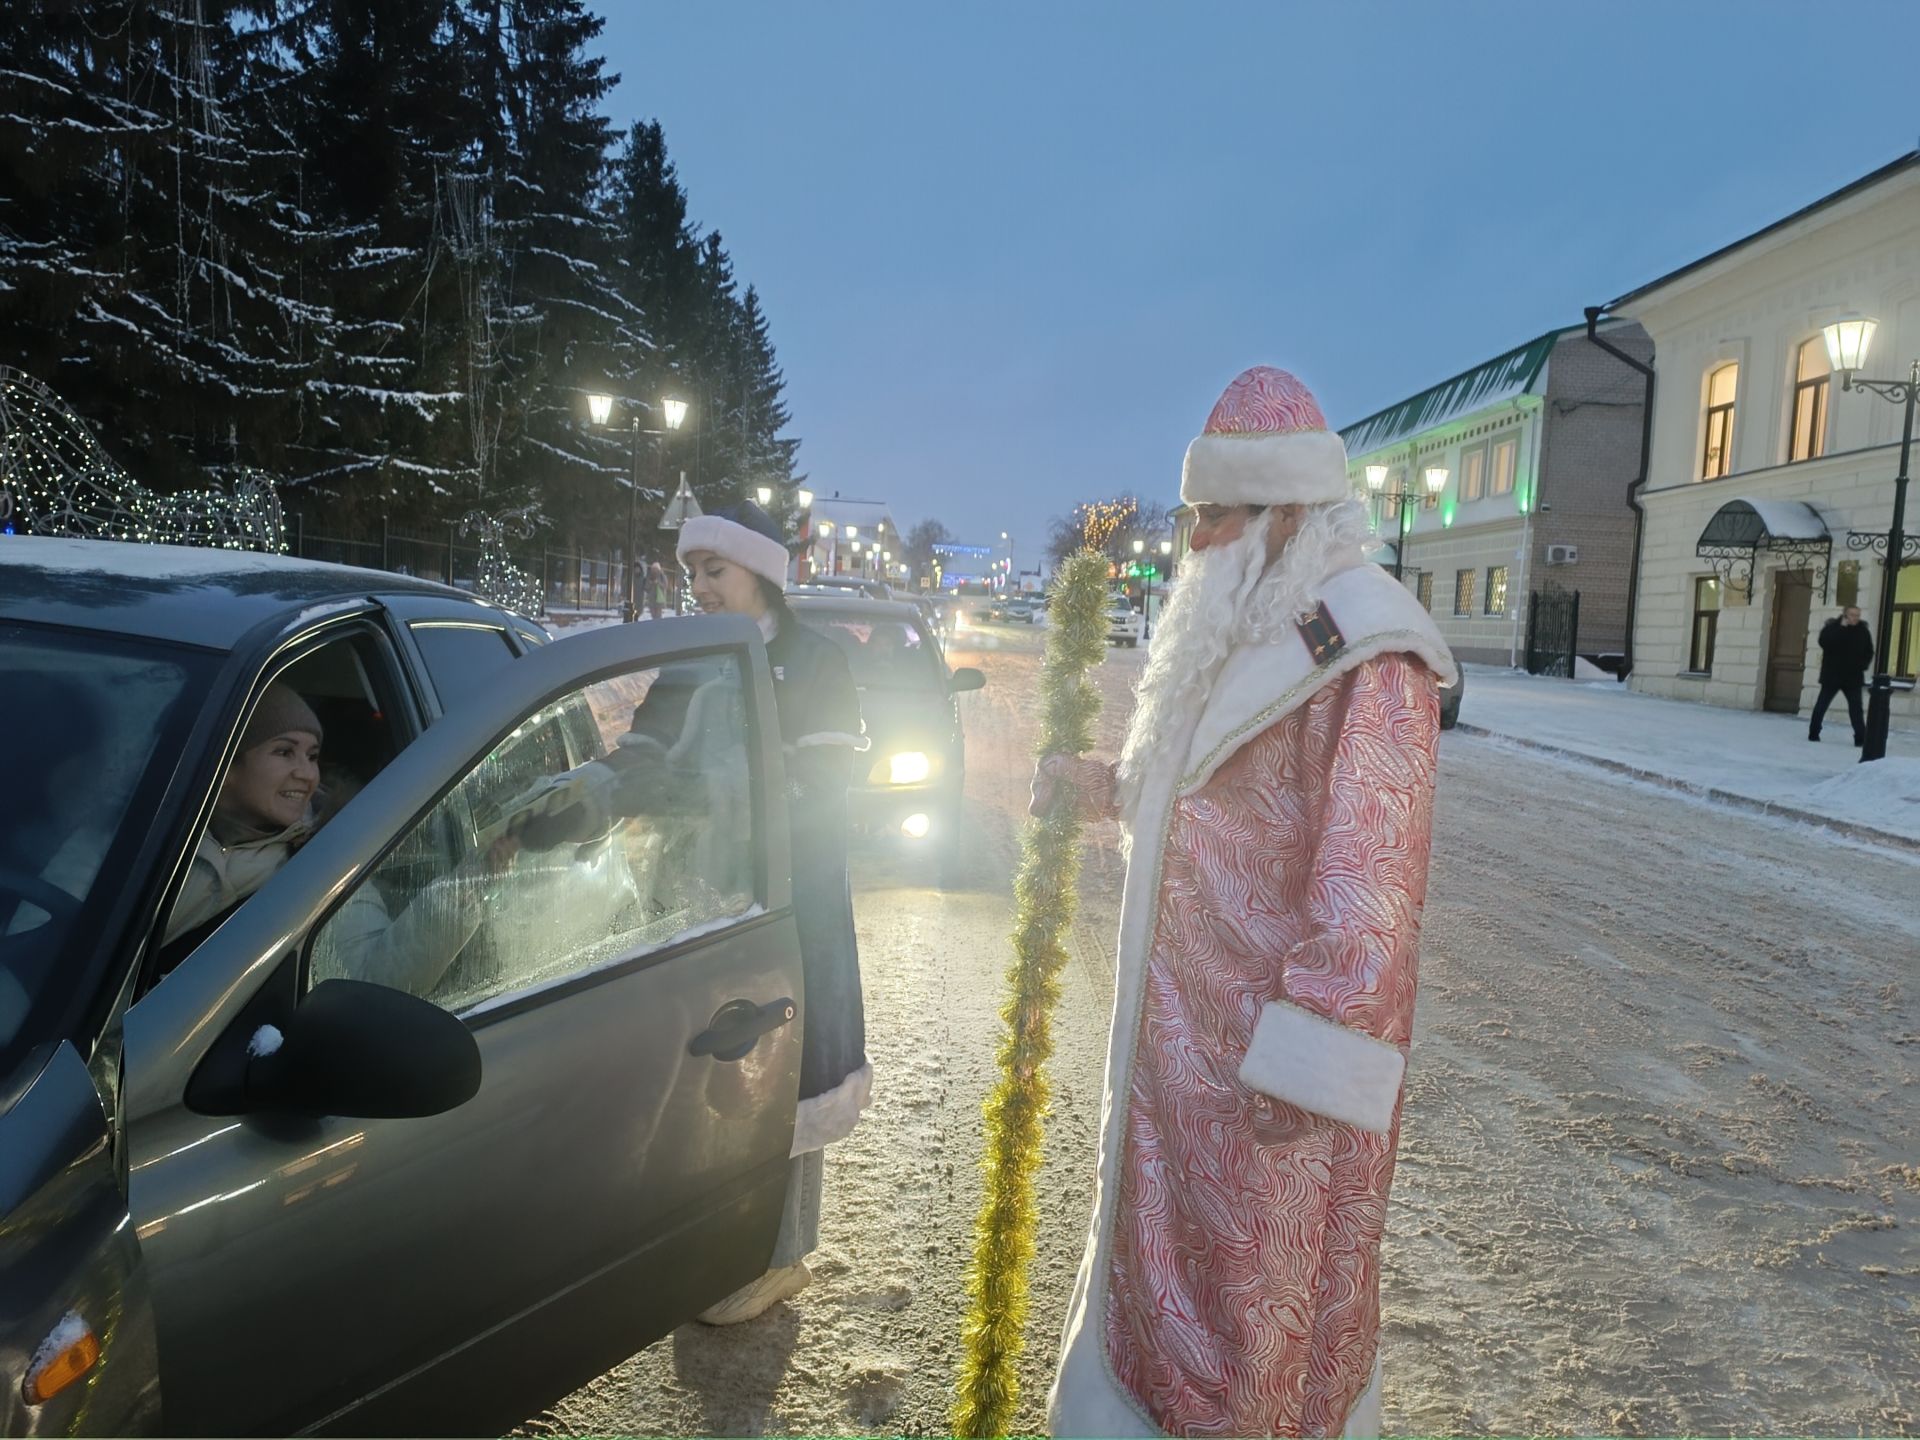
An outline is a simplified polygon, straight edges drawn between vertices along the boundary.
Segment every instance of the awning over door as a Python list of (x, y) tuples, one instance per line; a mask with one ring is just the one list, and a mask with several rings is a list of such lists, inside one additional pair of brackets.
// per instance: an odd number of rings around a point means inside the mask
[(1800, 501), (1759, 500), (1743, 497), (1726, 502), (1710, 518), (1697, 541), (1696, 550), (1729, 585), (1751, 591), (1754, 570), (1761, 550), (1782, 557), (1783, 568), (1817, 572), (1819, 593), (1825, 599), (1832, 543), (1826, 524), (1812, 506)]

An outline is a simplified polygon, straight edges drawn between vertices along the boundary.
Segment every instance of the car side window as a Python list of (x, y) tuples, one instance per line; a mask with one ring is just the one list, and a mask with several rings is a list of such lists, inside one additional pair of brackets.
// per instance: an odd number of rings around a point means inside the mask
[(536, 988), (609, 968), (754, 914), (761, 881), (753, 799), (754, 753), (745, 669), (737, 655), (719, 653), (597, 681), (531, 713), (420, 819), (315, 933), (308, 966), (309, 984), (346, 977), (399, 987), (460, 1014)]
[(505, 630), (494, 626), (453, 622), (421, 621), (409, 627), (423, 657), (443, 709), (453, 709), (495, 678), (515, 656)]
[(181, 880), (167, 907), (152, 978), (171, 971), (254, 892), (264, 887), (313, 833), (333, 819), (398, 753), (411, 736), (398, 705), (399, 690), (389, 641), (369, 626), (356, 622), (262, 676), (256, 684), (234, 751), (217, 783), (208, 820), (194, 839)]

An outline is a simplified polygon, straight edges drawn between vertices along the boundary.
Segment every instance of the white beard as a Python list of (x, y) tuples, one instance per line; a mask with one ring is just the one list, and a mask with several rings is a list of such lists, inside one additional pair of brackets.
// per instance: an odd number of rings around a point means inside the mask
[(1310, 507), (1301, 527), (1269, 568), (1266, 555), (1272, 508), (1251, 520), (1240, 538), (1225, 546), (1189, 555), (1157, 626), (1118, 769), (1118, 797), (1122, 816), (1131, 826), (1148, 770), (1158, 763), (1184, 763), (1186, 747), (1225, 660), (1239, 644), (1268, 642), (1282, 634), (1315, 604), (1327, 576), (1361, 562), (1365, 515), (1356, 503), (1346, 501)]

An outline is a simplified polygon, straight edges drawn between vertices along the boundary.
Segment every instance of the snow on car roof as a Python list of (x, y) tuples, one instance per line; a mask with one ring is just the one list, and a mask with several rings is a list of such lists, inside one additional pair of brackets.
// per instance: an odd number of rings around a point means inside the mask
[(279, 613), (290, 619), (325, 601), (400, 593), (455, 597), (484, 609), (488, 602), (445, 585), (402, 575), (257, 552), (107, 541), (15, 536), (0, 538), (0, 618), (135, 635), (216, 649), (231, 649), (248, 630)]

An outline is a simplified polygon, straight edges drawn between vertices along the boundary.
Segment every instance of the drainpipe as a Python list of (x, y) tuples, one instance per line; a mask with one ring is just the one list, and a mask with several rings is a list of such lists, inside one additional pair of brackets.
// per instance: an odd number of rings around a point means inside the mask
[(1646, 382), (1643, 409), (1643, 429), (1639, 473), (1628, 485), (1626, 500), (1635, 517), (1634, 537), (1627, 595), (1623, 663), (1619, 679), (1623, 684), (1632, 672), (1639, 569), (1644, 534), (1645, 512), (1640, 496), (1649, 478), (1651, 440), (1654, 411), (1654, 368), (1628, 354), (1598, 335), (1596, 326), (1607, 307), (1585, 307), (1588, 340), (1641, 374)]

